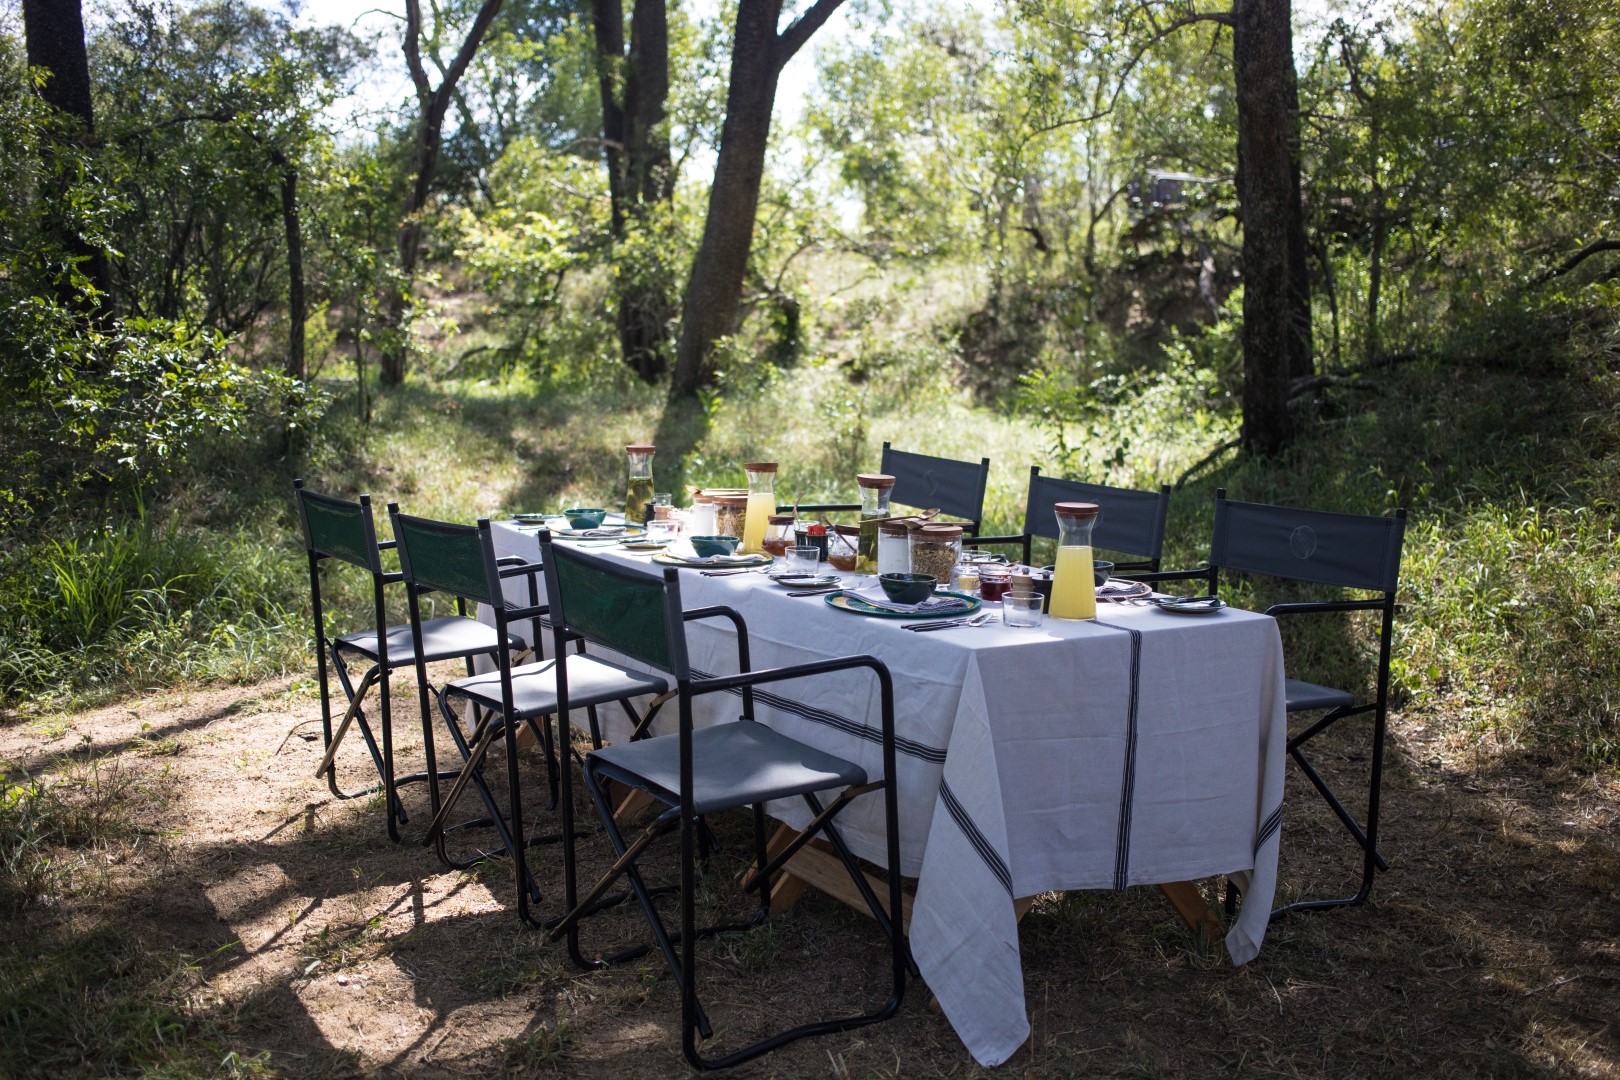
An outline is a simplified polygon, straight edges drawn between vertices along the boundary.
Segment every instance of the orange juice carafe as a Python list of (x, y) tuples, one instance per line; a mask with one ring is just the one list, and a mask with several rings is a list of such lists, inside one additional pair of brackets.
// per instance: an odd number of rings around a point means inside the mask
[(778, 465), (773, 462), (748, 463), (743, 466), (747, 478), (748, 490), (740, 551), (746, 553), (765, 553), (763, 542), (767, 533), (770, 516), (776, 513), (776, 507), (774, 487)]
[(1099, 512), (1098, 504), (1079, 502), (1060, 502), (1053, 506), (1059, 529), (1059, 537), (1049, 613), (1055, 619), (1085, 620), (1096, 618), (1095, 582), (1093, 561), (1092, 534)]

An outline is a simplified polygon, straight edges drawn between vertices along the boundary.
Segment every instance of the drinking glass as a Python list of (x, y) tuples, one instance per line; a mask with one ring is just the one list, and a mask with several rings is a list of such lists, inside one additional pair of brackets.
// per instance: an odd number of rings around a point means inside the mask
[(819, 569), (820, 549), (814, 545), (792, 546), (787, 549), (787, 568), (790, 572), (811, 575), (817, 574)]
[(1035, 628), (1041, 626), (1044, 597), (1040, 593), (1014, 594), (1009, 592), (1002, 599), (1003, 613), (1002, 618), (1004, 625), (1014, 628)]

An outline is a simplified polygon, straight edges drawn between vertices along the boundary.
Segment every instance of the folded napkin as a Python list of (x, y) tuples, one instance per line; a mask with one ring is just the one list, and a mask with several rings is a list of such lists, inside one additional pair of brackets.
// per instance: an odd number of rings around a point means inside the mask
[(931, 597), (918, 604), (905, 604), (892, 601), (880, 588), (875, 590), (861, 591), (854, 591), (852, 595), (871, 606), (885, 610), (911, 614), (923, 613), (928, 614), (939, 612), (968, 609), (972, 606), (969, 601), (958, 597), (936, 596)]
[(694, 554), (687, 556), (681, 556), (688, 562), (710, 565), (754, 565), (761, 562), (761, 556), (757, 554), (740, 554), (704, 556), (698, 556)]

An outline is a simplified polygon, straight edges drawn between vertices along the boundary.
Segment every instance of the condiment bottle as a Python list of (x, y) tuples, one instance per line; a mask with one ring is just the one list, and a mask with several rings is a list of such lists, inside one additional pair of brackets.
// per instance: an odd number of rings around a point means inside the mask
[(644, 524), (647, 516), (647, 506), (653, 499), (652, 459), (657, 449), (651, 445), (631, 445), (626, 447), (627, 461), (627, 488), (625, 500), (624, 515), (627, 524)]
[(1099, 506), (1093, 503), (1077, 502), (1059, 502), (1053, 506), (1059, 529), (1059, 535), (1049, 614), (1056, 619), (1083, 620), (1096, 618), (1095, 582), (1093, 562), (1092, 531), (1099, 515)]
[(896, 477), (886, 474), (858, 474), (856, 478), (861, 498), (859, 543), (857, 549), (856, 571), (865, 574), (877, 572), (877, 520), (890, 518), (890, 500)]
[(764, 551), (763, 542), (769, 523), (769, 518), (776, 510), (774, 487), (778, 465), (772, 461), (744, 464), (748, 487), (745, 515), (739, 550), (745, 553), (760, 553)]

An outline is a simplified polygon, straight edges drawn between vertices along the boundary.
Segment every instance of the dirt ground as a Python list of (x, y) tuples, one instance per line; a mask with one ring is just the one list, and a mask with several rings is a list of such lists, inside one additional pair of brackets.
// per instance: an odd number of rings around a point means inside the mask
[[(192, 957), (200, 972), (190, 1006), (218, 1023), (243, 1057), (260, 1054), (271, 1072), (296, 1076), (398, 1075), (424, 1077), (553, 1072), (634, 1078), (682, 1075), (677, 998), (656, 955), (606, 972), (578, 973), (560, 947), (519, 923), (506, 864), (448, 871), (415, 840), (426, 820), (424, 791), (408, 789), (406, 843), (387, 841), (379, 799), (335, 800), (312, 774), (321, 753), (317, 703), (307, 679), (252, 687), (157, 693), (66, 719), (0, 715), (0, 759), (39, 775), (89, 757), (133, 785), (144, 836), (108, 852), (100, 885), (13, 917), (7, 934), (60, 932), (112, 920), (147, 943)], [(1259, 960), (1239, 970), (1187, 931), (1155, 889), (1042, 897), (1021, 929), (1033, 1037), (997, 1075), (1174, 1077), (1371, 1076), (1620, 1077), (1620, 780), (1408, 718), (1397, 718), (1386, 786), (1385, 851), (1393, 864), (1363, 908), (1285, 919), (1272, 926)], [(761, 932), (719, 940), (703, 972), (723, 1043), (826, 1007), (882, 1000), (882, 942), (870, 920), (814, 895)], [(800, 1042), (733, 1073), (742, 1076), (981, 1076), (921, 985), (913, 983), (897, 1020), (851, 1033)], [(1283, 894), (1298, 890), (1347, 864), (1339, 833), (1295, 774), (1284, 829)], [(398, 682), (395, 714), (407, 761), (420, 752), (412, 684)], [(741, 822), (724, 822), (716, 882), (745, 859)], [(639, 915), (607, 915), (588, 934), (636, 940)], [(1328, 748), (1328, 771), (1353, 768), (1365, 754), (1349, 744)], [(369, 769), (355, 743), (342, 756), (344, 775), (358, 786)], [(543, 877), (557, 864), (543, 848), (534, 859)], [(599, 866), (604, 842), (585, 841)]]

